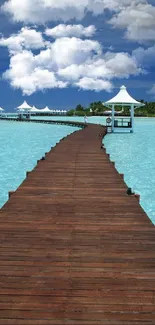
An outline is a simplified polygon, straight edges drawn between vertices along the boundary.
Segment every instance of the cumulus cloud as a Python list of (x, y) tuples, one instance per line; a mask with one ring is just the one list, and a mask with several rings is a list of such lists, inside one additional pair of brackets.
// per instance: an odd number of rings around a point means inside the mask
[[(113, 14), (112, 18), (108, 21), (114, 28), (125, 29), (125, 36), (127, 39), (141, 43), (155, 40), (155, 35), (154, 31), (155, 27), (155, 7), (146, 0), (77, 0), (79, 1), (71, 0), (26, 0), (22, 0), (19, 7), (19, 0), (7, 0), (1, 7), (2, 11), (10, 15), (15, 22), (23, 22), (27, 24), (31, 24), (34, 23), (39, 25), (47, 23), (49, 21), (61, 21), (66, 22), (72, 19), (81, 20), (88, 12), (92, 12), (95, 15), (100, 15), (107, 9)], [(70, 25), (66, 26), (64, 25), (60, 25), (55, 28), (49, 29), (46, 30), (47, 35), (56, 38), (56, 37), (73, 36), (79, 37), (84, 36), (90, 37), (94, 32), (93, 27), (89, 26), (88, 28), (80, 27), (81, 25), (74, 26)]]
[(45, 33), (46, 35), (54, 38), (65, 37), (73, 37), (71, 36), (78, 37), (92, 37), (94, 34), (96, 30), (95, 26), (93, 25), (87, 26), (89, 27), (85, 27), (82, 25), (71, 25), (59, 24), (59, 25), (51, 29), (46, 29)]
[(107, 63), (107, 68), (112, 70), (113, 72), (113, 77), (117, 77), (126, 78), (130, 75), (135, 75), (143, 71), (137, 66), (136, 60), (127, 53), (121, 52), (123, 53), (112, 53), (108, 52), (105, 56)]
[(142, 68), (138, 68), (138, 66), (135, 59), (131, 57), (126, 53), (113, 53), (107, 52), (99, 58), (98, 59), (94, 58), (91, 59), (93, 60), (89, 60), (80, 65), (74, 64), (69, 65), (65, 68), (61, 69), (58, 70), (58, 74), (63, 78), (67, 80), (78, 80), (78, 79), (86, 76), (90, 78), (102, 78), (110, 80), (114, 78), (127, 78), (131, 75), (136, 75), (142, 72)]
[(99, 91), (103, 90), (110, 91), (112, 90), (112, 86), (111, 82), (107, 81), (108, 80), (96, 79), (85, 77), (81, 79), (76, 83), (74, 84), (82, 89), (87, 90), (92, 90)]
[(50, 45), (52, 61), (56, 63), (58, 67), (62, 67), (62, 68), (75, 63), (79, 65), (80, 64), (87, 60), (93, 55), (101, 55), (102, 51), (101, 46), (98, 41), (88, 40), (84, 40), (77, 38), (74, 37), (70, 38), (66, 37), (64, 38), (60, 38), (56, 39), (56, 41)]
[(64, 68), (60, 68), (58, 71), (58, 75), (67, 80), (70, 80), (75, 81), (85, 76), (92, 78), (102, 78), (111, 79), (112, 77), (112, 75), (110, 71), (106, 66), (106, 63), (104, 59), (99, 58), (95, 60), (95, 58), (90, 59), (92, 60), (88, 60), (79, 65), (77, 64), (72, 64)]
[(46, 67), (55, 71), (65, 68), (73, 64), (77, 64), (78, 65), (82, 64), (87, 60), (93, 56), (97, 56), (101, 55), (102, 51), (99, 42), (90, 40), (84, 40), (77, 38), (74, 37), (70, 38), (66, 37), (64, 38), (60, 38), (56, 39), (53, 43), (49, 43), (47, 48), (44, 50), (40, 51), (40, 52), (35, 58), (35, 60), (39, 66)]
[(64, 82), (56, 79), (55, 75), (53, 71), (49, 71), (48, 69), (37, 66), (36, 62), (35, 61), (35, 57), (31, 51), (29, 51), (24, 50), (24, 51), (19, 53), (12, 56), (10, 62), (10, 68), (4, 74), (4, 78), (10, 81), (12, 87), (23, 90), (23, 94), (30, 95), (36, 91), (39, 90), (49, 89), (56, 88), (63, 88), (67, 87), (67, 82)]
[[(155, 5), (149, 4), (149, 0), (77, 0), (79, 1), (71, 0), (26, 0), (22, 0), (19, 7), (19, 0), (6, 0), (0, 9), (5, 13), (10, 15), (14, 22), (23, 22), (27, 24), (44, 24), (50, 21), (61, 21), (66, 22), (72, 19), (81, 20), (88, 12), (92, 12), (95, 15), (100, 15), (107, 9), (112, 13), (112, 17), (108, 22), (115, 28), (124, 29), (126, 38), (132, 41), (143, 43), (153, 41), (155, 40)], [(80, 25), (75, 26), (73, 25), (60, 25), (54, 28), (46, 30), (46, 34), (55, 38), (68, 36), (83, 37), (81, 36), (91, 37), (95, 31), (93, 25), (86, 28)]]
[[(124, 52), (120, 53), (109, 52), (103, 53), (101, 45), (98, 41), (87, 39), (82, 39), (75, 37), (61, 37), (57, 38), (52, 42), (43, 40), (42, 34), (31, 29), (24, 27), (17, 35), (13, 35), (6, 39), (2, 38), (0, 41), (0, 45), (7, 46), (11, 57), (9, 69), (4, 73), (3, 78), (9, 81), (14, 88), (22, 90), (24, 94), (30, 95), (36, 91), (53, 88), (63, 88), (68, 86), (79, 87), (83, 89), (88, 89), (97, 91), (104, 90), (111, 90), (112, 86), (112, 80), (115, 78), (127, 78), (131, 75), (141, 74), (142, 70), (138, 65), (136, 58)], [(41, 46), (45, 48), (41, 49), (38, 55), (32, 50), (40, 48)]]
[(139, 65), (140, 65), (147, 68), (155, 65), (155, 45), (151, 47), (149, 47), (146, 49), (145, 49), (142, 47), (140, 47), (134, 50), (132, 54), (135, 59)]
[(19, 33), (15, 35), (11, 35), (10, 37), (6, 38), (2, 37), (0, 40), (0, 45), (3, 46), (7, 46), (11, 54), (12, 53), (13, 54), (20, 51), (24, 48), (29, 49), (39, 49), (44, 47), (45, 45), (41, 32), (36, 31), (35, 29), (31, 29), (27, 27), (23, 27)]
[(84, 17), (85, 11), (88, 5), (89, 0), (77, 0), (79, 1), (71, 0), (56, 0), (58, 1), (52, 0), (27, 0), (21, 1), (20, 6), (18, 0), (10, 0), (5, 2), (2, 8), (3, 11), (10, 14), (15, 22), (16, 21), (31, 23), (35, 23), (39, 24), (47, 22), (52, 20), (56, 21), (60, 20), (67, 21), (71, 19), (81, 19)]
[(152, 87), (148, 92), (151, 96), (152, 94), (154, 98), (155, 96), (155, 84), (154, 83)]
[(57, 76), (57, 71), (66, 67), (72, 64), (83, 64), (87, 60), (94, 55), (100, 55), (101, 51), (100, 45), (97, 41), (84, 40), (77, 38), (60, 38), (55, 40), (55, 42), (46, 44), (47, 49), (40, 51), (39, 55), (34, 55), (32, 51), (24, 49), (19, 51), (18, 53), (12, 52), (12, 49), (7, 45), (10, 51), (11, 58), (9, 70), (6, 71), (3, 76), (6, 79), (10, 81), (11, 85), (15, 88), (22, 89), (23, 93), (29, 95), (38, 90), (40, 90), (58, 87), (60, 88), (67, 87), (68, 83), (68, 80), (61, 80), (60, 76)]
[[(19, 7), (19, 0), (9, 0), (5, 2), (3, 6), (2, 5), (2, 10), (6, 13), (10, 14), (13, 20), (17, 22), (34, 23), (41, 24), (50, 21), (55, 21), (59, 20), (66, 21), (73, 19), (81, 20), (85, 15), (89, 11), (97, 15), (103, 13), (105, 9), (110, 9), (108, 10), (116, 11), (120, 10), (130, 4), (132, 0), (77, 0), (79, 1), (71, 0), (27, 0), (22, 0)], [(133, 0), (137, 2), (137, 0)]]
[(126, 38), (133, 41), (138, 41), (136, 42), (142, 43), (155, 40), (155, 7), (152, 5), (147, 3), (147, 1), (140, 1), (137, 3), (136, 1), (132, 1), (130, 7), (129, 5), (127, 9), (125, 8), (121, 9), (117, 14), (115, 14), (109, 22), (111, 24), (116, 28), (124, 29), (126, 30), (125, 35)]

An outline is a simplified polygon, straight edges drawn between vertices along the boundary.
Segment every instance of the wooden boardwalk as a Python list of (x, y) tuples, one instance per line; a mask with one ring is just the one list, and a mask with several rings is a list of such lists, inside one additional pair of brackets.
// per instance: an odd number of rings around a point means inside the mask
[(101, 141), (100, 132), (104, 135), (107, 131), (102, 126), (90, 125), (88, 127), (71, 135), (64, 139), (47, 155), (45, 160), (40, 161), (36, 167), (0, 211), (0, 325), (116, 325), (155, 325), (155, 228), (140, 206), (136, 197), (126, 195), (127, 188), (122, 177), (116, 170), (106, 154), (105, 150), (101, 148)]
[(21, 123), (33, 123), (50, 124), (66, 125), (71, 126), (84, 127), (85, 127), (85, 123), (83, 122), (77, 121), (61, 120), (44, 119), (43, 118), (41, 119), (21, 119), (21, 120), (18, 118), (1, 117), (0, 117), (0, 120), (5, 121), (17, 122), (17, 121)]

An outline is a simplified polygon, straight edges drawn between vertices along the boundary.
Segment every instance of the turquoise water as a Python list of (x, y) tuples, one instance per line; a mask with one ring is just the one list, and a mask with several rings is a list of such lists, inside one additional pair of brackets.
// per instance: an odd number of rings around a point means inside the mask
[[(41, 116), (35, 117), (36, 116), (32, 117), (31, 118), (31, 119), (35, 119), (52, 120), (56, 120), (69, 121), (84, 122), (84, 117), (72, 116), (71, 117), (65, 116)], [(106, 125), (106, 119), (107, 117), (94, 116), (92, 117), (88, 117), (88, 122), (91, 123), (101, 124)]]
[[(36, 120), (34, 119), (43, 120), (54, 120), (69, 121), (84, 122), (84, 117), (72, 116), (71, 117), (65, 116), (54, 116), (50, 115), (52, 116), (31, 116), (31, 120)], [(102, 117), (95, 116), (91, 117), (88, 117), (88, 122), (91, 123), (101, 124), (106, 125), (106, 116)], [(11, 114), (7, 114), (7, 117), (14, 119), (17, 118), (18, 114), (12, 113), (13, 114), (9, 113)]]
[[(26, 171), (32, 170), (40, 158), (63, 137), (77, 130), (78, 128), (68, 126), (56, 125), (11, 122), (9, 121), (0, 121), (0, 201), (0, 207), (8, 200), (8, 191), (15, 190), (19, 186), (26, 176)], [(155, 223), (155, 118), (135, 118), (135, 132), (132, 134), (108, 134), (105, 138), (104, 142), (108, 152), (111, 156), (111, 160), (116, 161), (116, 169), (125, 175), (125, 182), (137, 193), (141, 194), (141, 199), (140, 203), (152, 221)], [(106, 117), (88, 117), (88, 123), (97, 123), (105, 125)], [(52, 117), (52, 119), (56, 119), (78, 121), (84, 121), (84, 117), (63, 117)], [(51, 117), (44, 117), (44, 119), (51, 119)]]
[(8, 121), (0, 121), (0, 188), (0, 208), (8, 199), (8, 192), (12, 190), (16, 190), (17, 188), (26, 177), (26, 171), (30, 171), (36, 166), (38, 158), (39, 159), (54, 146), (59, 142), (61, 138), (79, 129), (75, 127), (54, 125), (30, 123), (21, 123)]
[(125, 182), (132, 188), (134, 192), (140, 194), (141, 198), (140, 203), (154, 224), (155, 224), (155, 118), (136, 118), (135, 121), (135, 130), (133, 134), (108, 134), (105, 138), (104, 143), (106, 147), (112, 161), (115, 161), (117, 170), (125, 175)]

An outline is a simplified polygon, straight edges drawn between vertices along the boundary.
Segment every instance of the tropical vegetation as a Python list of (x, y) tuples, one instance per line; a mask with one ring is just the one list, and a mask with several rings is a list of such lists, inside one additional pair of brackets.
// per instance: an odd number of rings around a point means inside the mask
[[(70, 116), (85, 116), (83, 115), (92, 116), (99, 116), (106, 115), (106, 111), (109, 111), (109, 109), (103, 105), (104, 104), (100, 101), (96, 102), (94, 102), (90, 103), (89, 107), (85, 107), (80, 104), (77, 105), (75, 109), (72, 109), (67, 112), (67, 115)], [(144, 102), (144, 100), (140, 100), (141, 102), (145, 104), (145, 106), (138, 108), (135, 109), (135, 116), (146, 117), (155, 117), (155, 102)], [(130, 107), (124, 107), (123, 112), (119, 115), (128, 116), (130, 115)], [(115, 111), (121, 111), (122, 109), (122, 107), (118, 107), (120, 106), (116, 107), (115, 106)]]

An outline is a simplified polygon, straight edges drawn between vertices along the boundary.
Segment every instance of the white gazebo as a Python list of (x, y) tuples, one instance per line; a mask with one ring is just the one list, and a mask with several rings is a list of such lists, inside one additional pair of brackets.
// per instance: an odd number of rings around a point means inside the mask
[(34, 105), (31, 110), (31, 113), (36, 113), (40, 111), (41, 110), (37, 109)]
[[(110, 108), (111, 108), (111, 113), (112, 117), (111, 122), (111, 128), (112, 132), (116, 132), (117, 130), (127, 129), (131, 132), (133, 132), (134, 128), (134, 110), (138, 107), (140, 107), (146, 105), (142, 103), (137, 101), (129, 95), (127, 91), (125, 86), (121, 86), (119, 93), (114, 97), (110, 100), (104, 103), (104, 105)], [(130, 107), (130, 118), (122, 117), (123, 118), (118, 117), (120, 118), (115, 117), (115, 106), (121, 106), (123, 112), (123, 107), (128, 106), (126, 107)], [(110, 119), (106, 119), (109, 121), (107, 121), (109, 124)]]
[(51, 113), (51, 111), (48, 107), (47, 105), (45, 108), (40, 110), (40, 113)]
[(30, 111), (32, 108), (30, 105), (29, 106), (25, 100), (22, 105), (18, 106), (17, 109), (20, 110)]
[(30, 117), (30, 115), (32, 108), (30, 105), (29, 106), (25, 100), (23, 103), (23, 104), (17, 107), (17, 111), (18, 109), (20, 113), (21, 112), (23, 116), (23, 112), (24, 113), (28, 114), (28, 117)]

